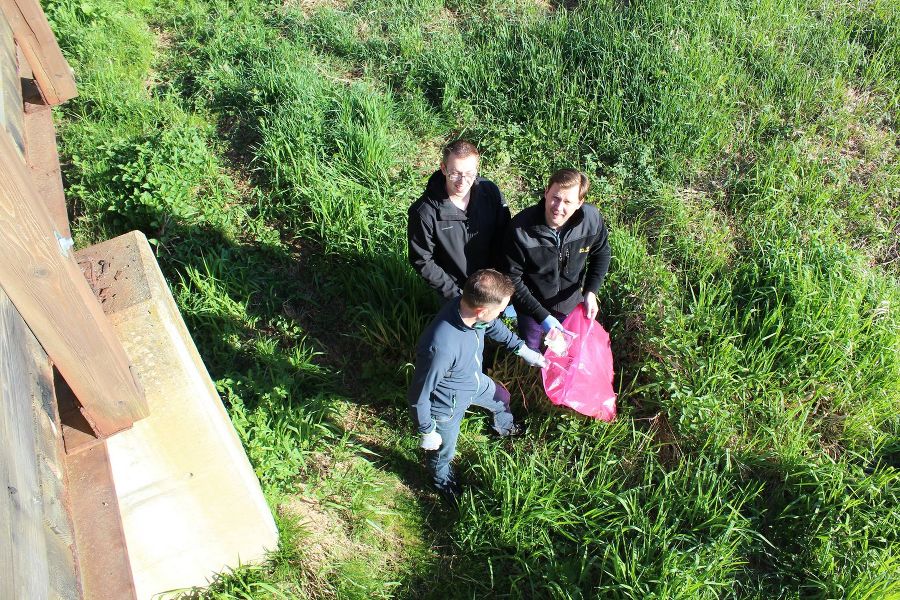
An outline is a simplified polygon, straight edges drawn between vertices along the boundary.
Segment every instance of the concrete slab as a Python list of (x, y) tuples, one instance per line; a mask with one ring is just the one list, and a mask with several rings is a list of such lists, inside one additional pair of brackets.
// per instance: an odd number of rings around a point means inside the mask
[(77, 260), (103, 307), (139, 376), (146, 393), (150, 416), (135, 422), (133, 428), (110, 437), (107, 444), (138, 600), (144, 600), (169, 590), (204, 585), (216, 573), (264, 558), (266, 551), (277, 548), (278, 533), (268, 505), (238, 437), (170, 293), (144, 234), (133, 232), (77, 252)]

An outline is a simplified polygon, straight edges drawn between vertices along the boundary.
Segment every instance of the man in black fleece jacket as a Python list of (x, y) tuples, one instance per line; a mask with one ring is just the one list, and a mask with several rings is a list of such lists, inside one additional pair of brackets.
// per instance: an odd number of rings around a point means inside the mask
[(513, 219), (505, 238), (506, 271), (517, 288), (513, 300), (518, 317), (519, 335), (531, 349), (539, 350), (542, 333), (563, 329), (560, 322), (582, 301), (589, 318), (595, 318), (599, 311), (596, 295), (608, 269), (611, 258), (607, 229), (603, 219), (596, 207), (583, 203), (590, 184), (585, 174), (573, 169), (561, 169), (551, 176), (543, 198), (539, 203), (523, 210)]
[(408, 253), (410, 262), (415, 270), (439, 295), (444, 302), (458, 296), (468, 276), (482, 268), (499, 267), (502, 259), (502, 244), (504, 232), (510, 220), (510, 212), (505, 198), (494, 183), (478, 176), (479, 152), (473, 144), (464, 140), (457, 140), (444, 149), (440, 169), (431, 175), (424, 193), (408, 210)]

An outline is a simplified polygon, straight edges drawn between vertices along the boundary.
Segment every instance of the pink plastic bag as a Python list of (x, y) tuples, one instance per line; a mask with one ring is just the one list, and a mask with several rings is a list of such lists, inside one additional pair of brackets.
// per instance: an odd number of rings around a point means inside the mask
[(543, 353), (549, 365), (541, 370), (546, 393), (553, 404), (567, 406), (580, 413), (609, 422), (615, 418), (616, 412), (615, 400), (616, 395), (613, 389), (613, 361), (608, 334), (597, 320), (587, 318), (583, 303), (579, 305), (563, 322), (563, 327), (575, 335), (565, 337), (569, 347), (560, 354), (549, 348)]

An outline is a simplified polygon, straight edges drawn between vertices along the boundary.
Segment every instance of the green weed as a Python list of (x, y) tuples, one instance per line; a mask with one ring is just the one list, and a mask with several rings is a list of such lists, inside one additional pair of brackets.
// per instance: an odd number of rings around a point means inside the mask
[[(64, 106), (60, 131), (77, 234), (82, 243), (138, 227), (157, 240), (160, 262), (282, 526), (282, 547), (267, 565), (239, 568), (193, 594), (205, 597), (889, 598), (898, 595), (900, 388), (897, 125), (900, 18), (896, 3), (665, 1), (552, 3), (513, 1), (282, 3), (242, 0), (159, 0), (129, 6), (116, 0), (52, 1), (45, 7), (80, 82), (80, 97)], [(582, 167), (594, 181), (590, 196), (609, 221), (614, 259), (602, 293), (602, 322), (612, 336), (621, 417), (613, 424), (593, 423), (548, 404), (535, 372), (500, 354), (492, 374), (514, 391), (513, 408), (530, 425), (526, 438), (510, 443), (485, 436), (485, 416), (470, 416), (461, 436), (459, 466), (468, 487), (457, 514), (439, 506), (425, 488), (404, 405), (413, 344), (436, 308), (436, 299), (405, 263), (405, 217), (444, 141), (463, 134), (481, 144), (484, 172), (501, 183), (516, 210), (532, 202), (551, 169)]]

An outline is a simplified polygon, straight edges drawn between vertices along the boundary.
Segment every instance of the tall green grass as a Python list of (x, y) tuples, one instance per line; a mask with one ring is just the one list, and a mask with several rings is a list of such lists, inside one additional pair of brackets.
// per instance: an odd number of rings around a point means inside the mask
[[(163, 0), (136, 5), (97, 0), (92, 4), (51, 1), (47, 10), (81, 82), (81, 96), (64, 109), (61, 134), (79, 233), (85, 241), (137, 226), (157, 240), (160, 260), (273, 506), (286, 506), (296, 494), (341, 524), (340, 533), (321, 533), (354, 552), (332, 550), (323, 563), (290, 533), (270, 565), (225, 576), (206, 593), (211, 597), (887, 598), (900, 595), (900, 453), (900, 284), (897, 126), (900, 13), (895, 2), (754, 2), (735, 0), (548, 3), (517, 1), (280, 3), (245, 0)], [(614, 260), (602, 292), (602, 321), (612, 334), (621, 415), (613, 425), (590, 422), (549, 406), (533, 373), (501, 356), (492, 374), (514, 390), (514, 409), (530, 423), (526, 439), (500, 443), (485, 437), (483, 415), (464, 423), (459, 463), (468, 488), (457, 515), (438, 508), (424, 488), (403, 404), (413, 345), (437, 304), (405, 262), (405, 212), (436, 165), (441, 142), (461, 134), (482, 146), (484, 174), (500, 182), (517, 210), (530, 202), (552, 168), (577, 165), (593, 178), (593, 201), (609, 219)]]

